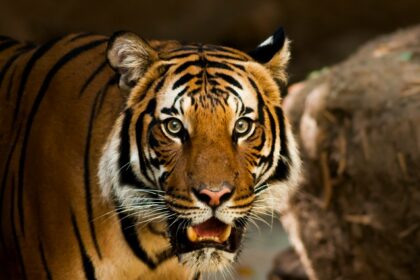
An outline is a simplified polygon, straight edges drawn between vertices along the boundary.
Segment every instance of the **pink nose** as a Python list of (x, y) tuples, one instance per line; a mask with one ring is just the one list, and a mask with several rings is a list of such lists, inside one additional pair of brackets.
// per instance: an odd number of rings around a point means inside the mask
[(227, 198), (231, 192), (230, 188), (224, 187), (221, 190), (217, 191), (212, 191), (208, 189), (202, 189), (200, 192), (201, 195), (206, 198), (206, 202), (211, 206), (218, 206), (221, 202), (223, 200)]

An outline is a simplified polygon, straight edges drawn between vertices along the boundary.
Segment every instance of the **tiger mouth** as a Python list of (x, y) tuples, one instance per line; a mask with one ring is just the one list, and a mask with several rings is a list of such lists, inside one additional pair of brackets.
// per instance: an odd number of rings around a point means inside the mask
[(176, 227), (173, 227), (175, 236), (173, 244), (174, 244), (177, 252), (179, 254), (185, 253), (210, 247), (229, 252), (235, 252), (239, 247), (243, 233), (242, 229), (226, 224), (215, 218), (211, 218), (200, 224), (189, 226), (181, 231), (176, 232)]
[(222, 244), (223, 242), (227, 241), (230, 236), (232, 231), (232, 226), (225, 224), (214, 218), (212, 218), (202, 223), (194, 226), (189, 226), (186, 231), (187, 237), (190, 241), (194, 243), (201, 242), (213, 242)]

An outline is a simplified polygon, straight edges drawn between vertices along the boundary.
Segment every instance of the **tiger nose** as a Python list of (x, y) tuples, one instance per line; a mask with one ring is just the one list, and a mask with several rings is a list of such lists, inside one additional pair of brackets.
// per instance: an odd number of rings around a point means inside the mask
[(215, 191), (210, 190), (206, 188), (201, 190), (199, 193), (200, 195), (200, 199), (205, 202), (210, 206), (217, 206), (221, 204), (222, 202), (227, 200), (230, 196), (231, 191), (228, 187), (223, 187), (221, 190)]

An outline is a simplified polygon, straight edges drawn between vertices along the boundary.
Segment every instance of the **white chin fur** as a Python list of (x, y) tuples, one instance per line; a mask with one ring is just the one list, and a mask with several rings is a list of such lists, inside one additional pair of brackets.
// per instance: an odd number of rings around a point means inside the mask
[(191, 252), (180, 255), (180, 262), (185, 265), (197, 272), (218, 272), (227, 268), (234, 263), (236, 254), (235, 253), (231, 253), (213, 248), (205, 248), (197, 250)]

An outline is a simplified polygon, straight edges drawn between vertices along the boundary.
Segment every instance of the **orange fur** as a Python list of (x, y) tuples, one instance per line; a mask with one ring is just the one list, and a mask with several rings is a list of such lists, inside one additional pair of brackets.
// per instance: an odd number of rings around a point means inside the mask
[[(168, 218), (156, 219), (162, 206), (174, 216), (201, 215), (203, 204), (194, 192), (204, 188), (216, 189), (227, 185), (233, 193), (219, 217), (235, 227), (234, 218), (247, 218), (259, 197), (255, 188), (269, 179), (289, 181), (289, 177), (273, 178), (274, 171), (284, 159), (285, 170), (294, 167), (295, 150), (290, 150), (282, 159), (280, 146), (293, 140), (287, 123), (282, 127), (280, 90), (274, 80), (278, 78), (285, 79), (284, 65), (259, 64), (246, 54), (230, 48), (200, 45), (182, 45), (175, 41), (145, 41), (132, 35), (118, 38), (107, 46), (108, 38), (96, 35), (74, 34), (36, 48), (4, 38), (0, 42), (0, 69), (4, 70), (0, 88), (0, 168), (2, 176), (0, 192), (0, 273), (10, 279), (183, 279), (197, 277), (200, 271), (183, 264), (190, 262), (176, 252)], [(165, 130), (165, 108), (177, 102), (173, 97), (183, 87), (187, 88), (182, 104), (176, 108), (186, 111), (176, 117), (181, 118), (187, 134), (185, 139), (176, 139)], [(239, 109), (246, 106), (253, 121), (250, 137), (236, 137), (233, 132)], [(134, 210), (136, 199), (157, 201), (147, 209)], [(164, 191), (163, 197), (151, 198), (148, 194), (134, 195), (137, 191)], [(114, 70), (121, 73), (120, 84), (129, 91), (125, 92), (118, 88), (118, 77)], [(141, 187), (121, 183), (125, 180), (139, 183)], [(134, 42), (130, 48), (125, 48), (124, 41), (119, 38)], [(189, 75), (195, 76), (177, 88), (183, 77), (186, 81)], [(113, 69), (105, 61), (106, 51)], [(120, 163), (125, 150), (126, 162)], [(264, 156), (268, 162), (259, 166)], [(232, 97), (236, 90), (240, 97)], [(279, 128), (273, 133), (272, 126)], [(276, 61), (283, 56), (277, 54)]]

